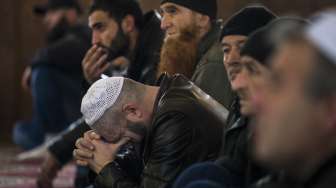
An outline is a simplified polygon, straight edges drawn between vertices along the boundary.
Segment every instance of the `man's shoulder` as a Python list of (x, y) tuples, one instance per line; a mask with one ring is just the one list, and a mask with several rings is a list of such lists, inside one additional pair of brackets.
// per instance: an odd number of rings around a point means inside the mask
[(216, 42), (212, 44), (212, 45), (209, 49), (203, 56), (200, 61), (199, 65), (202, 66), (209, 64), (213, 65), (214, 64), (218, 64), (222, 65), (223, 63), (223, 53), (220, 42), (217, 42), (216, 40)]
[(193, 83), (184, 76), (177, 73), (176, 75), (165, 77), (162, 82), (161, 85), (164, 89), (163, 93), (158, 100), (157, 107), (156, 116), (164, 116), (168, 114), (176, 114), (174, 115), (182, 114), (186, 115), (191, 111), (197, 109), (198, 102), (197, 101), (193, 91)]

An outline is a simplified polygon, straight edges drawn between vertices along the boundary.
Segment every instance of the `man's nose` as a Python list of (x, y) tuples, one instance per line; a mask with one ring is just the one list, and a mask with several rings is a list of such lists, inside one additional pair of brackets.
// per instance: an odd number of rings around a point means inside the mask
[(167, 30), (171, 24), (170, 23), (169, 19), (167, 15), (163, 15), (161, 21), (161, 25), (160, 26), (162, 30)]
[(91, 41), (93, 45), (98, 44), (101, 42), (101, 39), (99, 34), (93, 31), (92, 34), (92, 41)]
[(247, 79), (243, 72), (240, 69), (240, 72), (236, 74), (236, 75), (233, 81), (232, 82), (232, 89), (235, 91), (241, 90), (242, 89), (246, 87), (247, 87), (247, 82), (246, 78)]
[(226, 60), (228, 64), (232, 64), (238, 62), (240, 59), (240, 53), (239, 49), (233, 48), (235, 49), (232, 49), (230, 53), (227, 55), (227, 59)]

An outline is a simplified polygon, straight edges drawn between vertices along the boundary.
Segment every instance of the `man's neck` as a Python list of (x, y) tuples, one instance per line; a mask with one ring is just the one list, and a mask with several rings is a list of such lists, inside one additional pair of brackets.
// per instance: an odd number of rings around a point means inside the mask
[(285, 169), (288, 175), (303, 182), (307, 181), (309, 179), (318, 171), (320, 167), (332, 157), (335, 153), (336, 152), (331, 152), (329, 151), (334, 151), (331, 146), (331, 145), (327, 143), (317, 147), (318, 146), (314, 147), (312, 145), (312, 148), (317, 148), (316, 150), (310, 149), (314, 151), (304, 155), (299, 159), (295, 161), (294, 160), (292, 164), (289, 164), (287, 169)]
[(149, 86), (147, 86), (146, 89), (146, 96), (145, 94), (143, 101), (143, 105), (147, 108), (144, 110), (148, 111), (145, 113), (150, 114), (148, 119), (147, 117), (147, 120), (146, 125), (150, 125), (152, 117), (152, 114), (155, 107), (154, 104), (155, 106), (156, 99), (159, 93), (159, 87)]
[(198, 42), (199, 42), (210, 32), (211, 28), (211, 23), (209, 23), (209, 24), (202, 28), (200, 28), (198, 38)]

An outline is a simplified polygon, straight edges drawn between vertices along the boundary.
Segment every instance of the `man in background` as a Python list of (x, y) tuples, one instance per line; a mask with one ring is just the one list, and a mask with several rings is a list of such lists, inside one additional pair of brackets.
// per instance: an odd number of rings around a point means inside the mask
[(13, 139), (16, 144), (27, 150), (31, 149), (42, 144), (47, 134), (56, 134), (67, 128), (70, 123), (80, 117), (80, 106), (82, 75), (81, 62), (90, 44), (90, 34), (88, 28), (79, 23), (79, 18), (81, 11), (79, 4), (74, 0), (49, 0), (46, 4), (34, 6), (34, 13), (44, 18), (44, 24), (47, 30), (46, 46), (38, 50), (31, 62), (25, 69), (22, 79), (22, 84), (23, 88), (31, 92), (33, 103), (33, 116), (31, 122), (17, 122), (13, 131)]
[[(161, 0), (160, 11), (162, 17), (161, 22), (161, 27), (165, 32), (165, 41), (161, 50), (174, 53), (170, 48), (175, 44), (174, 40), (179, 41), (183, 41), (184, 45), (187, 43), (190, 45), (185, 49), (181, 49), (181, 51), (176, 53), (176, 55), (187, 56), (191, 57), (172, 57), (168, 55), (164, 56), (169, 59), (162, 59), (159, 68), (160, 73), (166, 71), (171, 74), (181, 73), (190, 78), (194, 83), (220, 103), (229, 109), (233, 96), (230, 86), (223, 64), (223, 53), (219, 41), (221, 33), (221, 22), (217, 20), (217, 0), (208, 0), (205, 2), (201, 0)], [(187, 63), (182, 66), (181, 63)], [(179, 59), (183, 60), (180, 63)]]
[(282, 172), (279, 176), (269, 180), (260, 187), (287, 187), (326, 188), (335, 186), (336, 168), (335, 158), (336, 150), (336, 115), (336, 47), (335, 34), (336, 12), (326, 12), (319, 16), (315, 22), (305, 28), (300, 27), (290, 30), (284, 37), (283, 41), (272, 59), (272, 70), (269, 81), (262, 86), (255, 98), (257, 117), (254, 138), (254, 153), (257, 160), (263, 165), (275, 171)]

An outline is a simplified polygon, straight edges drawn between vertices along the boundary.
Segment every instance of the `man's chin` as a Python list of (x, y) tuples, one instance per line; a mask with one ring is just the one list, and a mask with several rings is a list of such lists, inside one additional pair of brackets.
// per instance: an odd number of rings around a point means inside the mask
[(249, 105), (245, 102), (240, 102), (240, 111), (242, 115), (246, 116), (250, 116), (253, 112), (253, 110), (252, 110), (250, 105)]

